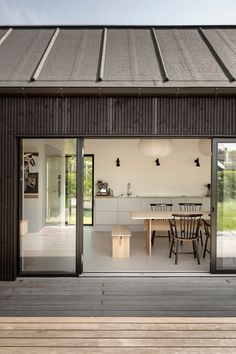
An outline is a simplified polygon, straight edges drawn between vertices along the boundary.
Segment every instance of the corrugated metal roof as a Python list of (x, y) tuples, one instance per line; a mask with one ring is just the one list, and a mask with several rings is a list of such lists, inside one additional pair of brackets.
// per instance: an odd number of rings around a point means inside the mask
[(47, 27), (30, 27), (0, 28), (0, 93), (30, 93), (101, 94), (143, 94), (206, 93), (222, 92), (236, 94), (236, 26), (204, 27), (77, 27), (68, 27), (59, 28)]

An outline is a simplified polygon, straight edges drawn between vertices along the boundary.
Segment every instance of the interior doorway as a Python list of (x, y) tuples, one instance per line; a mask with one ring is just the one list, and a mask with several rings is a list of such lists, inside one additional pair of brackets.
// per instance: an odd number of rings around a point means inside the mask
[[(166, 230), (158, 234), (152, 249), (152, 257), (147, 254), (145, 244), (145, 238), (146, 232), (144, 220), (132, 220), (130, 212), (135, 211), (149, 211), (151, 203), (168, 203), (173, 205), (173, 212), (179, 211), (180, 203), (200, 203), (202, 211), (210, 213), (211, 197), (211, 139), (172, 139), (172, 149), (169, 155), (163, 156), (144, 156), (140, 150), (140, 139), (117, 139), (85, 139), (84, 143), (85, 153), (91, 153), (95, 155), (96, 163), (94, 173), (95, 194), (94, 223), (93, 227), (84, 227), (84, 246), (83, 250), (84, 260), (83, 268), (85, 273), (159, 273), (210, 273), (210, 253), (203, 257), (205, 238), (205, 233), (202, 226), (203, 242), (198, 244), (201, 257), (199, 266), (192, 254), (186, 254), (192, 251), (192, 246), (184, 246), (177, 265), (174, 262), (174, 258), (169, 259), (169, 243)], [(126, 225), (131, 233), (130, 244), (130, 257), (112, 258), (112, 240), (111, 233), (113, 225)], [(100, 192), (103, 185), (103, 194)]]
[[(78, 194), (78, 156), (82, 155), (82, 142), (78, 151), (77, 139), (22, 139), (22, 165), (21, 182), (22, 191), (20, 233), (20, 274), (75, 274), (80, 252), (83, 253), (83, 273), (164, 273), (208, 273), (210, 265), (210, 254), (201, 258), (200, 266), (192, 255), (182, 254), (177, 265), (168, 256), (170, 247), (166, 230), (158, 233), (152, 248), (152, 256), (148, 255), (145, 248), (146, 226), (144, 220), (132, 219), (131, 211), (149, 211), (151, 203), (170, 203), (173, 207), (172, 211), (178, 211), (182, 202), (200, 203), (203, 211), (210, 211), (211, 198), (210, 194), (211, 180), (211, 148), (208, 139), (206, 152), (202, 151), (198, 139), (172, 139), (172, 152), (165, 156), (145, 156), (140, 149), (140, 139), (85, 139), (84, 144), (85, 154), (80, 161), (80, 190)], [(126, 225), (131, 233), (129, 257), (116, 258), (112, 256), (113, 239), (111, 235), (112, 225)], [(198, 244), (202, 255), (204, 244)], [(190, 253), (192, 247), (183, 249)], [(80, 240), (83, 233), (83, 247)], [(84, 223), (84, 229), (79, 229)]]

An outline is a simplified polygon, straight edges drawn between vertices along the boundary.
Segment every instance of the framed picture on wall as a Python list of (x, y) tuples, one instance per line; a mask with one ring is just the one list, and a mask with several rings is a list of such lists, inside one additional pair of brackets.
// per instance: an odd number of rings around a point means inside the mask
[(39, 192), (39, 154), (36, 152), (25, 152), (24, 155), (24, 197), (29, 198), (38, 198)]

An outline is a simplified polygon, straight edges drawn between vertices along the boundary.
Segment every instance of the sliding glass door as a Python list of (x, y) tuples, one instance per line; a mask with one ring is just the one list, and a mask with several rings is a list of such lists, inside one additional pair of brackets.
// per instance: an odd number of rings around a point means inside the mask
[(90, 155), (86, 154), (84, 156), (84, 185), (83, 183), (84, 189), (84, 196), (83, 200), (84, 210), (84, 215), (83, 224), (86, 226), (92, 226), (93, 224), (93, 217), (94, 195), (94, 155)]
[(215, 139), (213, 149), (213, 215), (212, 236), (212, 251), (213, 271), (220, 272), (235, 272), (236, 268), (236, 140), (226, 139)]
[(21, 209), (20, 232), (20, 273), (76, 273), (76, 192), (77, 186), (76, 169), (76, 139), (22, 139), (21, 167)]

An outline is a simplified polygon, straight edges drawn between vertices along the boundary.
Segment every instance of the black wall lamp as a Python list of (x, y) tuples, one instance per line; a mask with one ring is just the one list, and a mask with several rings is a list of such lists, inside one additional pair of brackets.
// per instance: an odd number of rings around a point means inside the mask
[(120, 159), (118, 157), (116, 160), (116, 166), (119, 167), (120, 165)]
[(160, 162), (158, 157), (155, 161), (156, 165), (156, 166), (160, 166)]
[(196, 165), (196, 167), (200, 167), (200, 163), (199, 158), (196, 158), (194, 161)]

